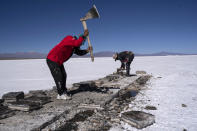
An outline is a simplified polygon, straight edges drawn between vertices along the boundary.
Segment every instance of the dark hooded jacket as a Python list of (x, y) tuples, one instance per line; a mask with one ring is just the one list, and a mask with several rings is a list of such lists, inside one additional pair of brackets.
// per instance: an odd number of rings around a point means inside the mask
[(130, 51), (122, 51), (124, 52), (117, 53), (117, 58), (114, 60), (120, 60), (121, 62), (121, 67), (124, 68), (125, 66), (124, 62), (125, 63), (131, 63), (133, 61), (134, 57), (134, 53)]

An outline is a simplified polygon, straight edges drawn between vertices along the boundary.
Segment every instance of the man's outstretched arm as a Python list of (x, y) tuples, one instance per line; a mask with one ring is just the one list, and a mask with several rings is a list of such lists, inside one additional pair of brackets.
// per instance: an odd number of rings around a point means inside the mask
[(85, 41), (87, 36), (89, 35), (89, 31), (87, 30), (85, 30), (83, 35), (80, 37), (78, 37), (80, 38), (74, 41), (74, 45), (73, 46), (77, 47), (81, 46), (84, 41)]
[(86, 50), (81, 50), (79, 46), (78, 48), (75, 48), (74, 53), (77, 55), (81, 56), (85, 55), (90, 51)]

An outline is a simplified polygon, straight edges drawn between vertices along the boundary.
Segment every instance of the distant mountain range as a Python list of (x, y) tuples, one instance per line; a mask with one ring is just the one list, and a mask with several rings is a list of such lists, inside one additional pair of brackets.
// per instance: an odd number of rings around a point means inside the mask
[[(14, 53), (0, 53), (0, 60), (15, 59), (42, 59), (46, 58), (47, 54), (35, 52), (18, 52)], [(160, 53), (145, 54), (135, 53), (135, 56), (160, 56), (175, 55), (197, 55), (197, 54), (192, 54), (178, 53), (162, 52), (158, 52)], [(101, 51), (103, 52), (98, 52), (94, 53), (94, 56), (97, 57), (112, 57), (112, 55), (116, 52), (108, 51)], [(91, 56), (89, 54), (81, 57), (83, 57), (83, 58)], [(73, 55), (74, 58), (77, 58), (82, 56)]]
[(0, 53), (0, 58), (1, 60), (6, 59), (4, 60), (9, 59), (39, 59), (46, 58), (46, 54), (42, 53), (34, 52), (18, 52), (14, 53)]

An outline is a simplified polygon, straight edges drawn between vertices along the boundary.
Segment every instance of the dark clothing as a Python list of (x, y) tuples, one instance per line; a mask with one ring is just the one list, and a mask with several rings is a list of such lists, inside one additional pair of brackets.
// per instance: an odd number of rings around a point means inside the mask
[(48, 59), (47, 58), (47, 63), (53, 77), (56, 85), (58, 94), (61, 95), (67, 90), (66, 87), (66, 81), (67, 75), (66, 73), (63, 65), (60, 66), (59, 64)]
[(51, 50), (47, 56), (47, 59), (51, 59), (50, 60), (55, 62), (59, 64), (60, 65), (61, 65), (71, 57), (75, 48), (77, 47), (79, 48), (85, 40), (87, 38), (83, 36), (78, 37), (80, 38), (78, 39), (77, 39), (72, 36), (68, 36), (66, 37), (58, 44)]
[[(75, 49), (74, 47), (74, 50), (72, 54), (74, 53), (75, 54), (79, 56), (82, 56), (87, 54), (88, 53), (87, 50), (81, 50), (80, 47), (76, 47)], [(71, 56), (72, 56), (72, 55), (71, 54)]]
[(114, 60), (120, 60), (121, 62), (121, 67), (119, 67), (125, 69), (125, 62), (126, 64), (126, 74), (129, 75), (130, 73), (130, 65), (134, 58), (134, 56), (133, 52), (129, 51), (125, 51), (123, 52), (117, 53), (117, 58)]
[[(58, 94), (61, 95), (65, 92), (67, 91), (66, 85), (66, 81), (67, 75), (63, 64), (60, 65), (60, 64), (53, 61), (49, 59), (47, 59), (47, 64), (50, 70), (55, 82), (57, 89)], [(74, 53), (80, 56), (84, 55), (88, 53), (87, 50), (81, 50), (80, 47), (75, 47), (77, 48), (74, 48), (72, 52), (70, 57), (69, 58), (74, 54), (72, 53)]]

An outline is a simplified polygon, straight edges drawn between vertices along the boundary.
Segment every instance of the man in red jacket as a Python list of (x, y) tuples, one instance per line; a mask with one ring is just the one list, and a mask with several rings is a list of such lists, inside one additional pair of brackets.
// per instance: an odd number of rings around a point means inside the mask
[(81, 50), (80, 47), (85, 41), (89, 33), (88, 30), (85, 30), (83, 35), (79, 36), (79, 38), (76, 37), (78, 36), (68, 36), (66, 37), (57, 45), (50, 51), (47, 57), (47, 63), (53, 77), (56, 85), (58, 94), (57, 99), (63, 99), (67, 100), (72, 98), (67, 94), (66, 81), (67, 75), (64, 68), (63, 63), (69, 59), (73, 54), (74, 53), (81, 56), (86, 54), (88, 53), (90, 49), (89, 48), (86, 50)]

